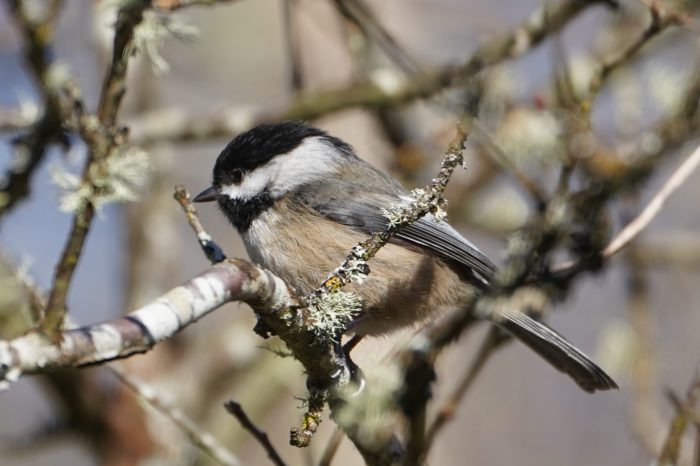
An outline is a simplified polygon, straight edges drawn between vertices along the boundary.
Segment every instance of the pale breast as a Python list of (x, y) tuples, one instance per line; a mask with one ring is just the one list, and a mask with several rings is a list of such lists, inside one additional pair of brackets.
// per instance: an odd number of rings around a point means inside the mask
[[(389, 332), (397, 328), (420, 322), (432, 313), (467, 304), (474, 294), (473, 287), (462, 280), (453, 268), (440, 259), (417, 248), (410, 248), (395, 244), (388, 244), (369, 262), (370, 272), (368, 279), (361, 284), (348, 285), (347, 289), (358, 294), (363, 299), (364, 313), (352, 330), (362, 334), (376, 334)], [(340, 265), (352, 247), (368, 236), (316, 214), (305, 206), (293, 204), (287, 201), (278, 201), (273, 208), (267, 210), (257, 218), (243, 236), (251, 260), (272, 271), (302, 294), (309, 293), (318, 287), (331, 271)]]

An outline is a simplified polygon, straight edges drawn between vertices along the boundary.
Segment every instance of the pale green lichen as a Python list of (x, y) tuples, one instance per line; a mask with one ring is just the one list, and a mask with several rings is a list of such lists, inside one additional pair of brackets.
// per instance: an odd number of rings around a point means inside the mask
[(403, 202), (392, 204), (387, 208), (381, 208), (382, 215), (389, 221), (389, 228), (395, 228), (409, 224), (418, 218), (415, 212), (426, 211), (431, 213), (438, 222), (447, 221), (447, 200), (440, 196), (436, 202), (430, 192), (423, 188), (415, 188)]
[(118, 203), (134, 201), (138, 198), (138, 193), (147, 180), (149, 171), (149, 160), (146, 152), (138, 148), (132, 147), (123, 149), (101, 161), (92, 164), (89, 170), (87, 180), (58, 166), (54, 166), (50, 168), (52, 178), (54, 182), (62, 191), (60, 198), (60, 209), (65, 212), (75, 213), (83, 209), (88, 202), (92, 203), (98, 212), (108, 203)]
[(312, 329), (317, 338), (322, 341), (327, 341), (330, 339), (334, 339), (348, 328), (348, 326), (360, 312), (362, 308), (362, 301), (355, 293), (339, 290), (337, 291), (321, 293), (310, 302), (308, 308), (312, 322)]
[(146, 11), (143, 16), (143, 20), (136, 28), (134, 32), (134, 45), (135, 49), (145, 54), (151, 62), (154, 74), (159, 75), (163, 75), (169, 71), (170, 66), (160, 53), (160, 49), (167, 40), (174, 38), (186, 43), (192, 43), (198, 36), (198, 31), (196, 27), (185, 23), (175, 15), (158, 13), (153, 11)]

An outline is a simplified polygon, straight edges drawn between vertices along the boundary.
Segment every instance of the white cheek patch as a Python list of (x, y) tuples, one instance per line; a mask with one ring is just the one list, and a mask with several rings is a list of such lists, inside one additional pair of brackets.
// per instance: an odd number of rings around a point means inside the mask
[(220, 193), (227, 196), (232, 199), (250, 199), (261, 193), (270, 183), (270, 173), (264, 169), (267, 167), (261, 167), (254, 171), (255, 172), (245, 174), (241, 183), (237, 185), (235, 184), (221, 186)]
[(297, 148), (285, 154), (278, 155), (265, 165), (245, 174), (241, 183), (221, 186), (220, 193), (234, 199), (250, 199), (258, 195), (267, 189), (274, 198), (278, 198), (300, 186), (322, 178), (332, 172), (337, 165), (337, 149), (332, 146), (321, 137), (312, 137), (304, 140)]

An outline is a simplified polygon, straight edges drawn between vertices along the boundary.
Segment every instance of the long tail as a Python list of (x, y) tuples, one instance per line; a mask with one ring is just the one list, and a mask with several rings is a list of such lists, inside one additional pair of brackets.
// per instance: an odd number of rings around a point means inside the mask
[(618, 387), (614, 380), (582, 352), (570, 343), (556, 331), (518, 311), (517, 313), (502, 313), (493, 319), (494, 323), (521, 341), (536, 352), (557, 369), (569, 375), (584, 391), (591, 392), (602, 390), (617, 389)]

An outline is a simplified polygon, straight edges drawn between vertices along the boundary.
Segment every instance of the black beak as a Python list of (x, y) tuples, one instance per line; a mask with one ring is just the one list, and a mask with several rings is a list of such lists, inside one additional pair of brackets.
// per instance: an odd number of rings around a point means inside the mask
[(218, 192), (216, 188), (212, 187), (209, 187), (196, 196), (193, 200), (195, 202), (211, 202), (217, 200), (218, 196)]

